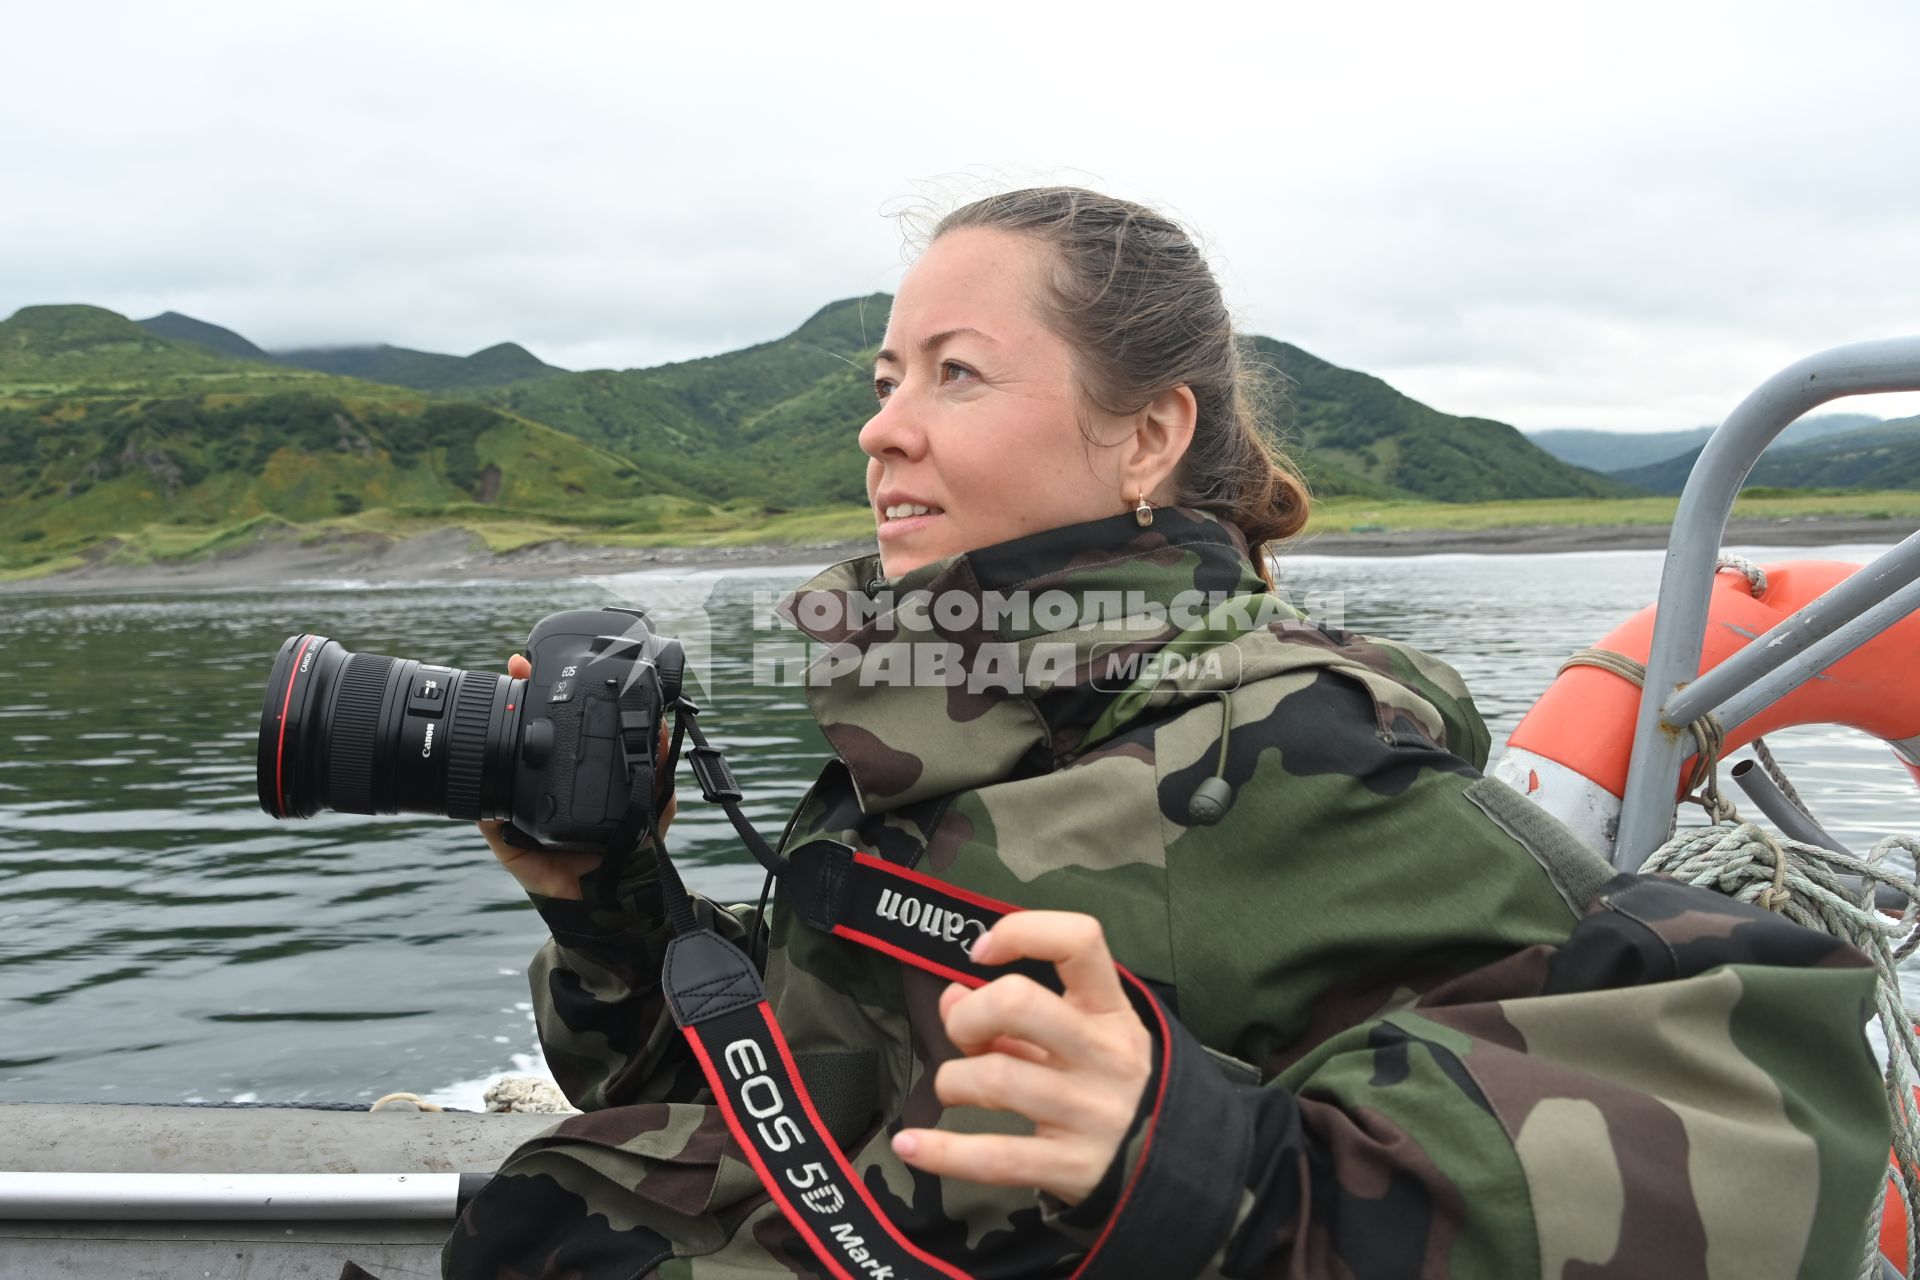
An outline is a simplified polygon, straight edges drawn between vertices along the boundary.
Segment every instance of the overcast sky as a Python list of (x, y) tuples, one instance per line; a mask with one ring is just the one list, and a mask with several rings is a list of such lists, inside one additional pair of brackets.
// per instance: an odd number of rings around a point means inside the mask
[[(349, 2), (52, 5), (0, 0), (0, 315), (31, 302), (92, 302), (138, 318), (169, 308), (231, 327), (269, 348), (376, 341), (463, 354), (509, 338), (564, 367), (631, 367), (731, 349), (786, 333), (827, 300), (894, 287), (904, 260), (890, 209), (922, 196), (948, 201), (994, 184), (1069, 179), (1169, 208), (1204, 235), (1244, 325), (1377, 375), (1436, 407), (1538, 427), (1678, 428), (1719, 420), (1756, 381), (1801, 355), (1842, 342), (1920, 332), (1920, 6), (1908, 1), (1511, 3), (887, 5)], [(1920, 397), (1854, 402), (1882, 415), (1920, 412)]]

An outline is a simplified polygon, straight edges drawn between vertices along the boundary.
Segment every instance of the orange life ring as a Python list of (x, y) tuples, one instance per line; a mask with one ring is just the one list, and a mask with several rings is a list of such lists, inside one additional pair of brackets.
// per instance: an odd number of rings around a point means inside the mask
[[(1493, 774), (1555, 815), (1599, 853), (1610, 855), (1620, 812), (1641, 690), (1619, 674), (1591, 666), (1573, 666), (1562, 672), (1515, 729)], [(1789, 726), (1823, 723), (1849, 726), (1884, 739), (1920, 783), (1920, 617), (1917, 613), (1901, 620), (1752, 718), (1726, 732), (1726, 752), (1772, 731)], [(1827, 561), (1796, 561), (1763, 566), (1767, 588), (1756, 596), (1744, 573), (1723, 569), (1713, 580), (1701, 670), (1711, 669), (1857, 571), (1860, 565)], [(1595, 647), (1645, 662), (1650, 650), (1655, 610), (1650, 605), (1609, 633)]]

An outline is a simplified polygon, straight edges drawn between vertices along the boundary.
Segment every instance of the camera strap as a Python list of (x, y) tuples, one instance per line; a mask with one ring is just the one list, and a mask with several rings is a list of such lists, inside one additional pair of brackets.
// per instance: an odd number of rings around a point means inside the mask
[[(662, 844), (658, 846), (663, 893), (676, 931), (663, 960), (662, 990), (731, 1132), (771, 1199), (836, 1280), (969, 1280), (967, 1272), (916, 1247), (885, 1212), (830, 1134), (807, 1091), (752, 960), (725, 938), (697, 924), (691, 901)], [(693, 770), (706, 798), (720, 804), (757, 858), (777, 878), (781, 903), (804, 924), (973, 989), (1009, 973), (1022, 973), (1057, 993), (1062, 987), (1053, 965), (1032, 961), (981, 967), (968, 954), (973, 942), (1018, 907), (957, 888), (928, 875), (830, 840), (811, 840), (783, 860), (758, 836), (740, 808), (740, 794), (721, 753), (706, 742), (691, 714), (680, 717), (694, 739)], [(1074, 1280), (1088, 1280), (1150, 1149), (1167, 1084), (1171, 1045), (1167, 1014), (1145, 983), (1116, 965), (1128, 997), (1155, 1040), (1155, 1063), (1145, 1089), (1154, 1102), (1133, 1174), (1108, 1216), (1108, 1225), (1074, 1272)], [(1112, 1274), (1130, 1274), (1129, 1259), (1115, 1259)]]

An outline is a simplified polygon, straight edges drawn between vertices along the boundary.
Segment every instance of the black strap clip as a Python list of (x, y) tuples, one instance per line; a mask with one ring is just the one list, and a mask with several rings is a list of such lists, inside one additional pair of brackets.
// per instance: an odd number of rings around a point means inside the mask
[(723, 804), (738, 804), (744, 797), (720, 748), (703, 743), (695, 746), (689, 753), (690, 766), (703, 795), (708, 802)]
[(763, 984), (751, 961), (730, 943), (703, 926), (675, 937), (667, 946), (662, 969), (663, 986), (673, 1015), (680, 1027), (689, 1027), (766, 1000)]

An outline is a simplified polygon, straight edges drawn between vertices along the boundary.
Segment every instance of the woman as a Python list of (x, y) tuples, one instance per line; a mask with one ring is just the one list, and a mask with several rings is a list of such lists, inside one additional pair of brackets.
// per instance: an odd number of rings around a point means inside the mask
[[(1616, 876), (1548, 818), (1481, 774), (1487, 735), (1455, 673), (1408, 648), (1305, 624), (1265, 591), (1261, 551), (1305, 523), (1305, 491), (1261, 439), (1220, 289), (1187, 235), (1153, 211), (1086, 191), (1042, 188), (981, 200), (946, 218), (899, 288), (876, 367), (877, 411), (861, 432), (880, 553), (829, 570), (790, 601), (789, 616), (845, 660), (819, 665), (808, 698), (836, 755), (792, 820), (783, 849), (829, 837), (963, 890), (1023, 907), (973, 945), (979, 964), (1051, 963), (1060, 989), (1014, 974), (971, 990), (807, 924), (795, 910), (712, 909), (713, 927), (765, 959), (765, 987), (821, 1116), (885, 1215), (925, 1254), (977, 1276), (1094, 1275), (1798, 1275), (1855, 1263), (1887, 1141), (1886, 1109), (1859, 1027), (1874, 979), (1856, 952), (1771, 917), (1671, 883)], [(669, 937), (653, 849), (616, 861), (514, 848), (493, 828), (487, 837), (553, 930), (531, 973), (549, 1064), (583, 1112), (517, 1152), (463, 1217), (446, 1250), (447, 1275), (599, 1277), (895, 1274), (856, 1247), (824, 1260), (766, 1195), (661, 998), (660, 959)], [(898, 647), (938, 643), (972, 667), (961, 683), (874, 679)], [(852, 615), (919, 590), (938, 603), (916, 632)], [(1153, 991), (1158, 1010), (1125, 994), (1115, 959)]]

